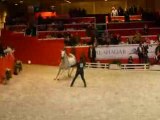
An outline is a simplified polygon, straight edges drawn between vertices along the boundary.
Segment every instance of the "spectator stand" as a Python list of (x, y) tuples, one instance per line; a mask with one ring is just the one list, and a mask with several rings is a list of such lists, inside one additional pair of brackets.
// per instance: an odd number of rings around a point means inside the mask
[[(158, 37), (157, 35), (142, 35), (141, 37), (143, 42), (144, 41), (145, 41), (150, 43), (155, 42), (157, 41)], [(127, 40), (129, 39), (133, 39), (133, 36), (131, 35), (129, 36), (121, 36), (121, 42), (125, 43), (129, 43), (128, 42)]]

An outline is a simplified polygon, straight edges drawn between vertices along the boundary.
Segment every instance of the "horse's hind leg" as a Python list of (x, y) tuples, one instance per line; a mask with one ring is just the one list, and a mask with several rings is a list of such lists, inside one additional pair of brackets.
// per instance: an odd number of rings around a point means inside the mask
[(71, 77), (72, 73), (74, 69), (75, 68), (72, 68), (68, 70), (68, 77)]

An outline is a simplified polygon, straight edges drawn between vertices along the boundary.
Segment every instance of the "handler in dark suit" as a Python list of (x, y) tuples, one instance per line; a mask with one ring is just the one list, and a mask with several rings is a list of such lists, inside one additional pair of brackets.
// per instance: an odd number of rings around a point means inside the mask
[(72, 81), (70, 87), (73, 87), (73, 85), (75, 81), (78, 76), (79, 75), (80, 75), (82, 80), (83, 80), (84, 86), (85, 87), (87, 87), (84, 76), (84, 71), (85, 63), (82, 57), (81, 57), (79, 62), (77, 64), (77, 68), (75, 76)]
[(91, 62), (96, 62), (96, 52), (94, 44), (92, 47), (89, 47), (88, 55), (90, 59)]
[(143, 56), (144, 49), (141, 42), (140, 44), (139, 42), (139, 47), (138, 45), (137, 51), (139, 59), (139, 63), (143, 63), (144, 55)]
[(0, 56), (4, 56), (5, 54), (4, 53), (4, 49), (2, 44), (0, 40)]
[(155, 48), (155, 52), (156, 58), (155, 59), (157, 64), (160, 60), (160, 42), (159, 42), (157, 47)]

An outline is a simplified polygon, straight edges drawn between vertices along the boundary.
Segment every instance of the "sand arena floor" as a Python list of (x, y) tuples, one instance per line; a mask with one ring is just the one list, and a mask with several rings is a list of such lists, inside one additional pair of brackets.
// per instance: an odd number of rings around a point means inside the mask
[(160, 71), (137, 71), (111, 70), (96, 68), (85, 68), (85, 76), (88, 87), (86, 88), (83, 87), (83, 83), (80, 77), (75, 81), (74, 87), (70, 88), (69, 86), (72, 78), (68, 78), (66, 72), (62, 75), (59, 81), (52, 80), (57, 75), (58, 67), (49, 66), (33, 65), (23, 65), (23, 71), (18, 75), (13, 77), (10, 81), (8, 85), (0, 85), (0, 120), (160, 120)]

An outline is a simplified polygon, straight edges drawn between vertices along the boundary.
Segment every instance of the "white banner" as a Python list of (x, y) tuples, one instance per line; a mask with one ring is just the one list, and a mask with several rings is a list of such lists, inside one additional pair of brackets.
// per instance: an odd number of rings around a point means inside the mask
[[(138, 58), (137, 51), (137, 47), (140, 45), (136, 44), (130, 44), (128, 45), (114, 45), (104, 46), (100, 46), (96, 47), (96, 59), (99, 60), (114, 59), (128, 59), (129, 56), (132, 56), (134, 58)], [(155, 44), (151, 44), (153, 45), (149, 45), (148, 54), (149, 58), (154, 58), (155, 56), (155, 49), (157, 45)]]

